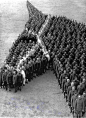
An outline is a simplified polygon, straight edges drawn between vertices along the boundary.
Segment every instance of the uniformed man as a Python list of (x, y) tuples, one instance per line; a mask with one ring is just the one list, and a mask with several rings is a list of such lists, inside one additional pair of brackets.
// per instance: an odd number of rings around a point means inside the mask
[(40, 70), (40, 65), (41, 67), (40, 62), (40, 58), (38, 57), (36, 61), (37, 65), (37, 71), (36, 75), (38, 76), (40, 73), (39, 74)]
[(75, 100), (74, 113), (74, 114), (76, 118), (81, 118), (82, 116), (83, 104), (83, 99), (81, 94), (79, 94), (77, 99)]
[(26, 81), (25, 68), (23, 65), (21, 69), (20, 70), (20, 71), (23, 77), (23, 86), (25, 86)]
[(72, 112), (71, 101), (72, 96), (76, 93), (75, 86), (73, 86), (71, 91), (69, 91), (68, 102), (68, 104), (70, 108), (70, 112)]
[(72, 81), (70, 86), (68, 86), (67, 93), (67, 101), (69, 97), (69, 92), (71, 91), (73, 86), (74, 86), (74, 81)]
[(70, 85), (70, 80), (67, 76), (67, 80), (64, 85), (64, 90), (65, 94), (64, 95), (66, 99), (67, 102), (67, 92), (68, 88)]
[(83, 118), (85, 118), (86, 116), (86, 89), (83, 93), (82, 97), (83, 101), (83, 107), (82, 112)]
[(0, 86), (2, 89), (2, 70), (0, 68)]
[(30, 58), (25, 65), (25, 69), (26, 79), (28, 79), (29, 83), (31, 81), (30, 70)]
[(77, 88), (78, 88), (78, 92), (79, 94), (82, 90), (83, 92), (86, 87), (86, 79), (84, 77), (82, 82), (80, 82), (80, 83)]
[(2, 75), (3, 87), (4, 88), (7, 90), (7, 71), (9, 70), (5, 69)]
[(8, 88), (10, 92), (11, 90), (11, 88), (13, 84), (13, 75), (12, 70), (9, 70), (7, 74), (7, 78)]
[[(62, 80), (66, 78), (64, 77), (68, 76), (66, 74), (66, 70), (64, 70), (63, 74), (61, 71), (60, 82), (60, 88), (62, 88)], [(61, 69), (62, 71), (62, 68)]]
[(71, 98), (71, 107), (73, 115), (74, 117), (74, 110), (75, 102), (78, 96), (78, 93), (77, 92), (75, 93), (74, 94)]
[(17, 80), (18, 88), (21, 92), (21, 88), (23, 84), (23, 77), (20, 70), (19, 72), (18, 70), (17, 76)]
[[(62, 91), (65, 92), (64, 86), (68, 78), (67, 75), (62, 81)], [(64, 94), (65, 94), (65, 93), (64, 92)]]
[(17, 76), (17, 72), (18, 71), (14, 70), (13, 75), (13, 83), (15, 90), (16, 93), (18, 89)]

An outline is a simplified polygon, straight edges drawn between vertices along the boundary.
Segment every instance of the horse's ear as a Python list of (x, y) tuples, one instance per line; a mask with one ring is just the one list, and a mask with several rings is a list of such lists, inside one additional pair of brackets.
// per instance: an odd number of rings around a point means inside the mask
[(40, 11), (33, 5), (27, 0), (26, 4), (29, 14), (29, 18), (32, 17), (34, 16), (32, 15), (37, 15), (34, 13), (40, 13)]
[(29, 18), (33, 16), (31, 8), (32, 6), (32, 4), (27, 0), (26, 4), (29, 14)]

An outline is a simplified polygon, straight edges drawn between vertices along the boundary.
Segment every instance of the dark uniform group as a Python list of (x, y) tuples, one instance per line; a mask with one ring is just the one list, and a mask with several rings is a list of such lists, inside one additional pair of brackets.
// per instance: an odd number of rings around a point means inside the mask
[[(29, 80), (29, 83), (33, 78), (42, 74), (46, 71), (47, 68), (48, 70), (48, 60), (44, 53), (43, 52), (42, 48), (32, 37), (32, 40), (26, 41), (24, 40), (26, 39), (19, 40), (21, 41), (16, 41), (14, 44), (15, 48), (15, 51), (13, 47), (12, 47), (10, 51), (11, 51), (10, 54), (14, 52), (13, 51), (15, 52), (16, 49), (16, 53), (13, 54), (14, 59), (9, 55), (7, 59), (6, 58), (6, 62), (2, 68), (1, 67), (0, 74), (0, 86), (1, 88), (5, 88), (7, 90), (11, 91), (12, 88), (15, 88), (15, 91), (16, 93), (19, 89), (21, 92), (21, 87), (26, 85), (25, 84), (26, 82), (27, 84)], [(34, 49), (34, 51), (24, 59), (20, 64), (19, 66), (19, 62), (24, 58), (26, 54), (29, 54), (25, 51), (30, 52), (32, 49)], [(18, 53), (17, 58), (19, 60), (16, 60), (16, 56), (15, 56), (19, 50), (21, 50), (22, 46), (23, 48), (24, 53), (20, 52)], [(22, 70), (25, 75), (23, 77)], [(24, 46), (26, 43), (26, 47)], [(15, 45), (17, 43), (19, 44)], [(25, 83), (24, 82), (25, 80)]]
[(58, 59), (54, 59), (53, 64), (53, 69), (59, 84), (61, 89), (62, 89), (62, 91), (64, 94), (64, 98), (65, 98), (68, 105), (69, 105), (70, 111), (71, 112), (72, 112), (74, 117), (77, 118), (85, 117), (86, 115), (85, 116), (86, 110), (86, 78), (85, 80), (86, 76), (86, 75), (83, 75), (82, 81), (81, 84), (79, 80), (77, 80), (79, 79), (74, 77), (74, 78), (72, 81), (68, 75), (69, 73), (63, 69), (62, 70), (62, 66), (59, 60)]
[(52, 67), (57, 79), (61, 89), (64, 94), (64, 97), (66, 98), (67, 104), (69, 105), (70, 111), (74, 114), (72, 115), (76, 118), (86, 117), (85, 115), (86, 113), (86, 102), (85, 104), (86, 96), (86, 47), (85, 43), (86, 31), (86, 25), (83, 23), (77, 23), (77, 21), (73, 21), (64, 17), (61, 16), (57, 17), (53, 16), (49, 21), (45, 29), (41, 35), (41, 37), (47, 49), (50, 53), (51, 63)]
[[(49, 64), (55, 74), (61, 89), (63, 93), (67, 103), (69, 105), (70, 111), (71, 112), (72, 112), (74, 118), (77, 118), (86, 117), (86, 39), (86, 25), (83, 23), (77, 23), (77, 21), (71, 20), (61, 16), (58, 17), (52, 16), (49, 20), (40, 37), (49, 53), (50, 57), (50, 61), (48, 63), (48, 59), (43, 53), (40, 46), (35, 50), (35, 53), (30, 56), (22, 63), (21, 68), (17, 71), (16, 69), (18, 64), (21, 59), (21, 58), (25, 56), (27, 51), (31, 50), (32, 46), (36, 45), (35, 39), (37, 39), (33, 36), (32, 38), (27, 36), (29, 36), (25, 30), (18, 38), (15, 42), (10, 50), (8, 57), (6, 59), (6, 64), (8, 64), (10, 68), (9, 68), (5, 66), (1, 68), (0, 73), (0, 86), (6, 89), (7, 90), (11, 90), (11, 88), (15, 88), (15, 92), (19, 89), (20, 89), (20, 91), (24, 81), (23, 75), (21, 74), (22, 68), (25, 73), (26, 77), (26, 84), (29, 80), (29, 83), (33, 78), (42, 74), (49, 68)], [(26, 28), (28, 32), (30, 30), (36, 32), (34, 33), (38, 33), (42, 26), (42, 25), (47, 17), (46, 15), (42, 14), (30, 4), (28, 2), (27, 6), (30, 5), (33, 16), (31, 16), (29, 20), (26, 24)]]
[(13, 69), (9, 70), (9, 69), (5, 67), (3, 71), (3, 68), (1, 68), (0, 73), (0, 86), (1, 88), (5, 88), (7, 90), (11, 91), (12, 88), (15, 88), (15, 92), (17, 92), (18, 89), (22, 90), (21, 89), (22, 84), (23, 86), (23, 78), (21, 73), (20, 72), (16, 72), (18, 71)]

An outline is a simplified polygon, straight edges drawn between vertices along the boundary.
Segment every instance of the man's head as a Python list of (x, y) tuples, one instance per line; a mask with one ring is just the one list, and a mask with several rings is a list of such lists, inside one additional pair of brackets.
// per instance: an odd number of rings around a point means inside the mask
[(74, 91), (75, 90), (75, 86), (72, 86), (72, 90)]
[(71, 87), (74, 86), (74, 82), (72, 80), (71, 85)]
[(70, 79), (67, 78), (67, 82), (70, 82)]

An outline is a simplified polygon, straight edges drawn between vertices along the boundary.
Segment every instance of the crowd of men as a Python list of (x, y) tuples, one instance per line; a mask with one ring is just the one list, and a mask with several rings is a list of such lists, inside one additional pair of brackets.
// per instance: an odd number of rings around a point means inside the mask
[(37, 10), (37, 9), (33, 7), (33, 5), (27, 2), (27, 6), (29, 9), (28, 5), (30, 5), (29, 14), (29, 19), (27, 23), (25, 24), (25, 28), (24, 30), (18, 38), (13, 44), (10, 50), (9, 51), (9, 55), (7, 56), (4, 64), (2, 68), (1, 66), (0, 73), (0, 86), (6, 89), (7, 90), (11, 91), (11, 88), (15, 88), (15, 92), (17, 92), (18, 88), (20, 91), (23, 84), (24, 87), (26, 82), (27, 84), (29, 80), (29, 83), (33, 77), (35, 77), (45, 72), (49, 61), (47, 57), (46, 52), (44, 52), (44, 50), (40, 40), (37, 39), (37, 37), (40, 38), (37, 35), (37, 34), (42, 27), (42, 25), (45, 21), (47, 17), (48, 16), (42, 13), (42, 12)]
[(83, 23), (77, 23), (77, 21), (74, 21), (61, 16), (57, 17), (53, 16), (49, 21), (44, 31), (41, 35), (42, 40), (43, 40), (46, 47), (49, 52), (52, 64), (52, 67), (57, 79), (61, 89), (64, 94), (65, 99), (66, 97), (66, 102), (68, 103), (70, 110), (73, 114), (74, 117), (77, 118), (86, 117), (86, 78), (86, 25)]
[[(20, 40), (18, 44), (15, 48), (15, 50), (19, 51), (21, 49), (21, 45), (23, 49), (22, 52), (24, 53), (21, 53), (21, 51), (18, 53), (13, 53), (13, 54), (12, 58), (10, 55), (7, 59), (6, 62), (3, 66), (0, 71), (0, 86), (1, 88), (5, 88), (7, 90), (11, 91), (12, 88), (15, 88), (15, 92), (17, 92), (18, 88), (20, 91), (22, 86), (25, 86), (26, 83), (30, 82), (33, 78), (42, 74), (46, 71), (47, 68), (48, 70), (48, 60), (46, 56), (44, 54), (42, 48), (39, 43), (34, 41), (35, 40), (31, 40), (27, 39), (30, 41), (28, 41), (24, 39), (25, 40)], [(11, 48), (10, 52), (12, 53), (13, 50)], [(26, 45), (27, 43), (27, 47)], [(24, 47), (25, 45), (25, 49)]]
[[(35, 77), (44, 73), (48, 67), (48, 64), (50, 64), (55, 74), (61, 89), (64, 94), (64, 98), (65, 98), (67, 103), (69, 106), (70, 110), (75, 118), (79, 118), (84, 117), (86, 116), (86, 25), (83, 23), (77, 23), (77, 21), (74, 21), (61, 16), (57, 17), (54, 16), (49, 19), (48, 23), (40, 36), (50, 56), (50, 62), (48, 59), (45, 54), (44, 54), (41, 46), (37, 43), (36, 38), (33, 34), (32, 38), (27, 34), (26, 29), (23, 33), (21, 37), (20, 35), (17, 40), (15, 42), (10, 50), (8, 57), (7, 57), (5, 65), (1, 68), (0, 73), (0, 86), (6, 89), (7, 91), (7, 89), (11, 90), (11, 88), (15, 88), (15, 93), (19, 88), (21, 91), (21, 86), (24, 85), (29, 82)], [(47, 17), (47, 15), (45, 15), (40, 12), (36, 9), (30, 4), (29, 4), (31, 8), (31, 16), (25, 26), (28, 32), (31, 31), (36, 33), (37, 34), (45, 21)]]
[(38, 34), (39, 31), (47, 18), (48, 15), (43, 14), (43, 13), (36, 8), (28, 1), (27, 2), (27, 6), (29, 13), (29, 19), (25, 26), (29, 28), (27, 29), (30, 30), (30, 29), (36, 33)]

